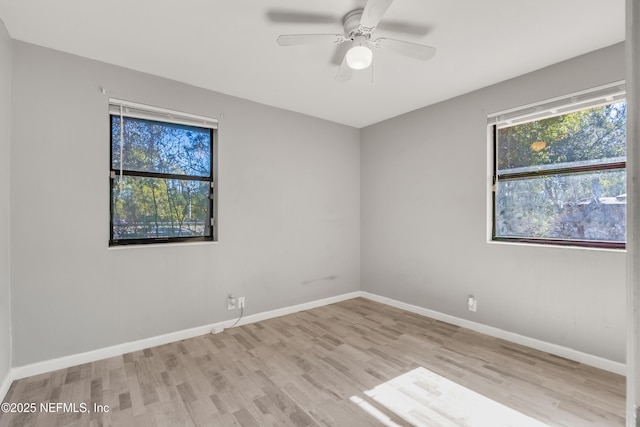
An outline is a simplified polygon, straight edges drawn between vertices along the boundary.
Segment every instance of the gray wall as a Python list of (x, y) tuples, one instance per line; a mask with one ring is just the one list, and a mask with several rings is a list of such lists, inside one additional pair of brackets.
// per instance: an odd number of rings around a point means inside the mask
[[(226, 295), (231, 292), (246, 297), (246, 315), (359, 290), (359, 231), (359, 130), (262, 105), (110, 65), (19, 42), (14, 42), (12, 170), (12, 246), (14, 367), (233, 318), (238, 312), (226, 311)], [(99, 84), (107, 88), (109, 96), (208, 116), (224, 114), (219, 131), (219, 243), (108, 249), (109, 213), (109, 131), (106, 96), (99, 91)]]
[(12, 50), (11, 49), (12, 43), (2, 20), (0, 20), (0, 387), (11, 367), (11, 309), (10, 272), (9, 268), (10, 262), (9, 248), (10, 242), (9, 205), (10, 196), (9, 177), (9, 146), (11, 107)]
[[(621, 252), (487, 243), (488, 204), (487, 197), (488, 167), (487, 114), (585, 89), (625, 78), (624, 48), (620, 44), (537, 71), (533, 73), (365, 128), (361, 134), (361, 228), (362, 290), (370, 292), (620, 362), (625, 361), (625, 254)], [(478, 313), (467, 312), (466, 299), (472, 293), (478, 300)]]

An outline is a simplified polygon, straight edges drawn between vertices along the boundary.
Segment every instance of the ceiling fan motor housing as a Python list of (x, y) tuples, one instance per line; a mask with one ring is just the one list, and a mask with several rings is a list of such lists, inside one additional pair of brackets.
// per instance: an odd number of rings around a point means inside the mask
[(343, 21), (345, 33), (353, 40), (357, 36), (362, 36), (369, 37), (374, 28), (369, 29), (361, 27), (360, 23), (361, 19), (364, 9), (356, 9), (346, 14)]

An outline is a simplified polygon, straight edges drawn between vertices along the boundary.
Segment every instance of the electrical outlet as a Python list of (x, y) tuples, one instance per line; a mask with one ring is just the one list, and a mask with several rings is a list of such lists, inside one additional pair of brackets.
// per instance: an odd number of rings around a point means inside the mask
[(474, 312), (478, 311), (477, 310), (477, 301), (473, 296), (469, 296), (468, 301), (468, 307), (469, 311)]
[(245, 308), (245, 297), (239, 297), (238, 300), (238, 307), (242, 309)]
[(230, 294), (227, 300), (228, 310), (234, 310), (236, 307), (236, 299), (234, 295), (232, 294)]

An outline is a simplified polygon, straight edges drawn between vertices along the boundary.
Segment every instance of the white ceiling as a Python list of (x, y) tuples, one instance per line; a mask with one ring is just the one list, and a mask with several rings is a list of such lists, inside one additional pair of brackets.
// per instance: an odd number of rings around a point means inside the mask
[[(339, 67), (333, 63), (337, 46), (325, 45), (281, 47), (276, 44), (278, 34), (342, 34), (342, 17), (351, 10), (363, 6), (366, 0), (322, 0), (310, 1), (288, 0), (108, 0), (0, 0), (0, 16), (13, 38), (176, 80), (231, 95), (349, 125), (359, 128), (624, 40), (625, 0), (395, 0), (381, 22), (403, 21), (429, 30), (407, 34), (379, 28), (373, 37), (390, 37), (433, 46), (438, 49), (436, 56), (426, 63), (376, 50), (374, 61), (374, 86), (360, 81), (340, 82), (333, 79)], [(285, 11), (328, 14), (336, 17), (334, 21), (323, 23), (293, 23), (273, 22), (267, 14), (271, 12)]]

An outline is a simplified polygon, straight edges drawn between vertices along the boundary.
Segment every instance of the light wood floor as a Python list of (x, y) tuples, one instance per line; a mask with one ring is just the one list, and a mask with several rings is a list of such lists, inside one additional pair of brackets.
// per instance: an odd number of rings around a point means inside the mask
[(359, 298), (352, 300), (235, 328), (216, 335), (207, 335), (16, 381), (12, 385), (4, 402), (23, 403), (50, 403), (85, 404), (91, 412), (94, 404), (109, 405), (108, 413), (44, 413), (39, 409), (33, 414), (4, 414), (0, 416), (0, 426), (318, 426), (502, 426), (623, 426), (625, 378), (568, 360), (370, 301)]

